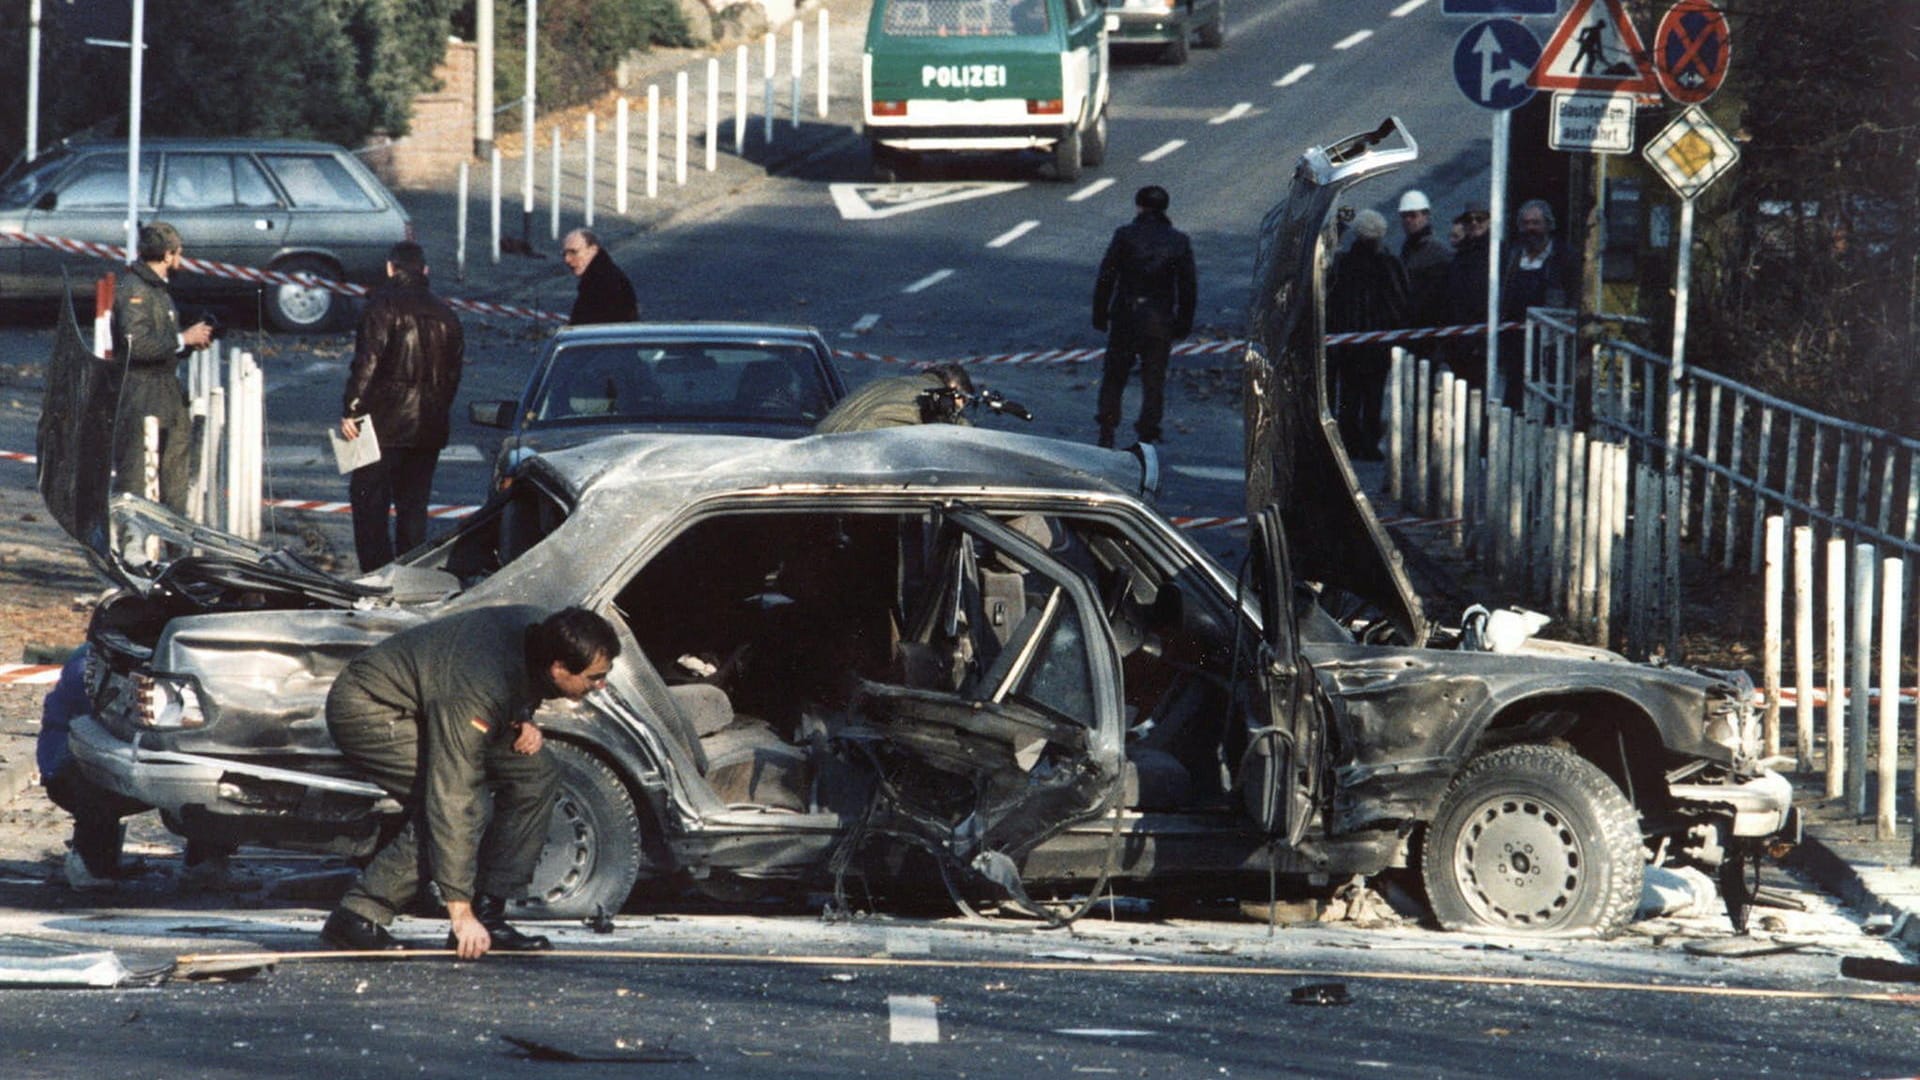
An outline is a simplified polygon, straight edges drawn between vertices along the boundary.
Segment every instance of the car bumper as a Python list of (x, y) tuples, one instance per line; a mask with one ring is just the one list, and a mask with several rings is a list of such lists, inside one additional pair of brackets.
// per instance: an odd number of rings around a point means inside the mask
[(1676, 784), (1671, 787), (1672, 796), (1681, 804), (1732, 813), (1732, 836), (1743, 838), (1770, 837), (1791, 829), (1798, 822), (1792, 804), (1792, 785), (1787, 779), (1768, 769), (1755, 778), (1736, 785), (1710, 784)]
[(1109, 39), (1112, 44), (1122, 45), (1139, 44), (1166, 44), (1179, 40), (1190, 32), (1184, 19), (1168, 14), (1143, 16), (1119, 15), (1117, 26), (1112, 26), (1109, 32)]
[(144, 749), (113, 734), (91, 716), (79, 716), (72, 720), (69, 732), (69, 749), (87, 777), (106, 788), (169, 813), (179, 813), (184, 807), (199, 806), (217, 812), (240, 814), (258, 811), (258, 800), (247, 797), (249, 782), (289, 784), (331, 795), (377, 802), (389, 798), (383, 790), (370, 783), (173, 751)]
[(995, 151), (1051, 148), (1070, 132), (1072, 125), (941, 125), (937, 126), (885, 125), (868, 123), (867, 136), (875, 144), (906, 151)]

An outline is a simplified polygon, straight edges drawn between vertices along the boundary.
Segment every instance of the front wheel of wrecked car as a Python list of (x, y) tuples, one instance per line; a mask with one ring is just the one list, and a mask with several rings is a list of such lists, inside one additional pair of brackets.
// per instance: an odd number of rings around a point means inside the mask
[(1452, 782), (1428, 831), (1422, 862), (1423, 881), (1436, 918), (1445, 929), (1541, 936), (1614, 935), (1626, 926), (1640, 898), (1645, 868), (1636, 810), (1610, 778), (1590, 762), (1569, 750), (1537, 744), (1503, 748), (1472, 760)]
[(640, 827), (632, 798), (618, 775), (602, 760), (584, 748), (557, 740), (546, 743), (560, 771), (560, 788), (551, 813), (546, 843), (528, 890), (528, 899), (515, 906), (519, 918), (580, 918), (619, 912), (636, 882), (642, 857)]

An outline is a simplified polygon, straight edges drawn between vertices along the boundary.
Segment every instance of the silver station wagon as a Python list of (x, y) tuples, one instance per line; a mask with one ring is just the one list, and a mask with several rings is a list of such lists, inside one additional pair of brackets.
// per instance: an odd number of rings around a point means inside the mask
[[(372, 286), (384, 279), (384, 258), (393, 243), (414, 237), (410, 220), (394, 196), (349, 151), (332, 144), (285, 140), (157, 138), (141, 143), (139, 220), (166, 220), (181, 230), (188, 257), (319, 276)], [(125, 143), (117, 141), (70, 141), (0, 176), (0, 232), (21, 231), (74, 240), (124, 245), (128, 169)], [(346, 298), (325, 289), (252, 283), (184, 272), (176, 278), (175, 296), (188, 301), (260, 295), (264, 318), (282, 331), (317, 331), (341, 327), (349, 307)], [(49, 300), (61, 297), (63, 271), (81, 282), (99, 276), (109, 265), (100, 259), (0, 240), (0, 299)]]

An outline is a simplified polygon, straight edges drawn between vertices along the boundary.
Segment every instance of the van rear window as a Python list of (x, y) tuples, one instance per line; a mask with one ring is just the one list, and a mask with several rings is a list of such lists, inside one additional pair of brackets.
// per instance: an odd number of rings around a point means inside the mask
[(887, 4), (881, 29), (888, 37), (1011, 37), (1043, 34), (1049, 31), (1050, 21), (1045, 0), (896, 0)]

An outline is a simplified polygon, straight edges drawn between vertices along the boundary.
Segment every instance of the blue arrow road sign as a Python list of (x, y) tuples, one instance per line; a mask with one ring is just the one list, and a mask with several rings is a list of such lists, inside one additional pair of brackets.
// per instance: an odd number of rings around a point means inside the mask
[(1511, 110), (1528, 102), (1536, 93), (1528, 84), (1530, 73), (1541, 57), (1542, 48), (1538, 39), (1525, 25), (1510, 19), (1487, 19), (1472, 25), (1460, 38), (1454, 51), (1453, 69), (1456, 82), (1468, 99), (1481, 107), (1496, 110)]
[(1449, 16), (1550, 16), (1558, 13), (1559, 0), (1443, 0), (1442, 14)]

